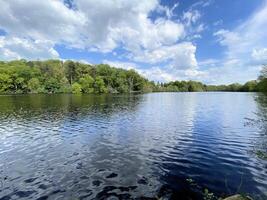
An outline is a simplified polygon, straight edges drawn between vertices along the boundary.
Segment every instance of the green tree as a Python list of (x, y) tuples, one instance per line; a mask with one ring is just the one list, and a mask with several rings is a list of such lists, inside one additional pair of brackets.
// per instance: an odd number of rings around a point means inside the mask
[(56, 93), (58, 92), (60, 88), (60, 83), (56, 80), (58, 79), (53, 78), (49, 78), (45, 80), (44, 86), (45, 90), (49, 93)]
[(94, 79), (89, 75), (85, 75), (84, 77), (79, 79), (79, 82), (81, 86), (83, 93), (93, 93), (94, 91)]
[(71, 87), (73, 95), (74, 94), (80, 94), (82, 92), (82, 88), (80, 84), (76, 82), (74, 83), (73, 83)]
[(12, 81), (9, 75), (7, 74), (0, 74), (0, 93), (5, 93), (9, 91), (9, 90), (12, 86)]
[(249, 81), (247, 82), (243, 85), (241, 90), (245, 92), (253, 92), (257, 91), (258, 82), (254, 80), (253, 81)]
[(38, 78), (31, 78), (28, 82), (28, 88), (31, 93), (38, 93), (38, 92), (40, 89), (40, 82)]
[(267, 92), (267, 65), (264, 65), (260, 73), (260, 75), (258, 79), (259, 81), (258, 86), (258, 90), (262, 92)]
[(66, 76), (70, 84), (72, 85), (72, 83), (75, 77), (75, 67), (76, 67), (74, 62), (72, 61), (66, 61), (64, 64), (66, 72)]
[(95, 92), (98, 93), (106, 93), (107, 91), (107, 89), (103, 80), (101, 77), (97, 76), (95, 79), (94, 88)]

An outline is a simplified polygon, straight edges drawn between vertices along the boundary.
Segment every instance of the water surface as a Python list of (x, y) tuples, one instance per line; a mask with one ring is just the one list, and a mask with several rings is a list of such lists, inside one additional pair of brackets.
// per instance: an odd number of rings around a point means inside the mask
[(248, 193), (256, 199), (267, 199), (267, 161), (259, 158), (253, 153), (259, 148), (266, 151), (267, 138), (266, 111), (267, 97), (254, 93), (153, 93), (141, 95), (108, 95), (104, 96), (84, 95), (79, 96), (71, 95), (40, 95), (0, 96), (0, 199), (142, 199), (152, 199), (156, 197), (163, 197), (167, 199), (201, 199), (202, 192), (206, 187), (217, 196), (225, 196), (236, 193)]

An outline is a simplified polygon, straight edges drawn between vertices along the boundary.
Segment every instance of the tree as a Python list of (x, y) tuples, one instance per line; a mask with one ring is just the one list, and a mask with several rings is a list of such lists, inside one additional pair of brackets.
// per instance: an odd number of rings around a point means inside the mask
[(70, 84), (72, 85), (73, 80), (75, 76), (75, 63), (72, 61), (67, 61), (64, 63), (66, 72), (66, 76)]
[(253, 92), (257, 91), (258, 82), (254, 80), (253, 81), (249, 81), (247, 82), (243, 85), (241, 90), (245, 92)]
[(56, 93), (58, 92), (60, 88), (60, 83), (56, 80), (58, 79), (53, 78), (49, 78), (45, 81), (44, 86), (45, 90), (49, 93)]
[(258, 86), (258, 90), (262, 92), (267, 92), (267, 65), (264, 65), (260, 73), (260, 75), (258, 79), (259, 81)]
[(12, 85), (12, 81), (9, 75), (7, 74), (0, 74), (0, 93), (4, 93), (8, 92)]
[(79, 79), (79, 82), (81, 86), (83, 93), (93, 93), (94, 91), (94, 79), (89, 75), (85, 75), (84, 77)]
[(38, 78), (31, 78), (28, 82), (28, 88), (31, 93), (38, 93), (38, 91), (40, 88), (40, 82)]
[(97, 76), (95, 80), (94, 87), (96, 93), (106, 93), (107, 91), (107, 89), (103, 80), (101, 77)]
[(76, 82), (74, 84), (73, 83), (71, 87), (72, 89), (72, 93), (75, 94), (80, 94), (82, 90), (82, 88), (80, 84)]

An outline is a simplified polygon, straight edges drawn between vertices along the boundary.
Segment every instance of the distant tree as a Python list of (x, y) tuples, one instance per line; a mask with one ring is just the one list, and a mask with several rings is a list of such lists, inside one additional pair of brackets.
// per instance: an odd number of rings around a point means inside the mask
[(3, 74), (5, 73), (1, 74), (0, 72), (0, 93), (4, 93), (9, 92), (9, 91), (12, 86), (12, 80), (8, 74)]
[(28, 90), (32, 93), (38, 93), (38, 91), (40, 88), (40, 82), (38, 78), (31, 78), (28, 82)]
[(72, 85), (75, 75), (75, 63), (72, 61), (66, 61), (64, 64), (66, 72), (66, 76), (70, 84)]
[(44, 86), (45, 90), (49, 93), (56, 93), (58, 92), (60, 88), (60, 83), (56, 80), (58, 79), (53, 78), (49, 78), (45, 81)]
[(82, 88), (80, 84), (76, 82), (74, 83), (73, 83), (71, 87), (72, 89), (72, 93), (75, 94), (80, 94), (82, 92)]
[(264, 65), (260, 73), (260, 75), (258, 79), (259, 81), (258, 86), (258, 90), (262, 92), (267, 92), (267, 65)]
[(251, 81), (246, 82), (244, 85), (243, 85), (241, 90), (245, 92), (253, 92), (257, 91), (258, 82), (255, 80)]
[(107, 91), (107, 89), (103, 80), (101, 77), (97, 76), (95, 79), (94, 87), (95, 93), (106, 93)]
[(85, 76), (79, 79), (79, 82), (81, 86), (83, 93), (93, 93), (94, 91), (94, 79), (89, 75), (85, 75)]

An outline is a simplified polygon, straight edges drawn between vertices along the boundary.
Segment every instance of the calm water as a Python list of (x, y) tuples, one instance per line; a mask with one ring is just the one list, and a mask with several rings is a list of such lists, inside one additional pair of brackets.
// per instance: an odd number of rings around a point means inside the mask
[(223, 196), (237, 193), (249, 193), (256, 199), (267, 199), (267, 162), (255, 156), (255, 149), (261, 149), (266, 150), (267, 138), (266, 104), (267, 100), (264, 96), (253, 93), (154, 93), (144, 95), (126, 96), (122, 95), (108, 96), (40, 95), (18, 96), (0, 96), (0, 199), (150, 199), (157, 196), (167, 199), (201, 199), (201, 193), (206, 187), (217, 196)]

